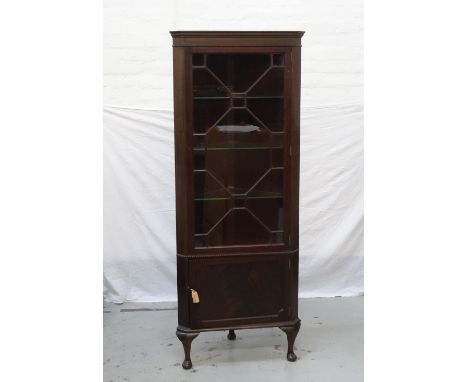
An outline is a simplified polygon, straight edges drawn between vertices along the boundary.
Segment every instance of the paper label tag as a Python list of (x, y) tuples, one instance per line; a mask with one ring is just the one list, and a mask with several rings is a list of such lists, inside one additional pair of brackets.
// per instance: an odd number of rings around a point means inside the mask
[(192, 300), (195, 304), (200, 302), (198, 292), (195, 290), (191, 289)]

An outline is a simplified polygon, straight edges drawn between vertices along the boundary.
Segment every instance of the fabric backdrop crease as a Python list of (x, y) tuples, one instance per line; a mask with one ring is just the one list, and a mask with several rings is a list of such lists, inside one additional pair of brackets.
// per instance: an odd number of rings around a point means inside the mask
[[(104, 291), (106, 300), (117, 302), (134, 301), (143, 302), (176, 300), (176, 257), (173, 112), (168, 110), (141, 110), (106, 106), (104, 110)], [(363, 104), (339, 104), (319, 107), (302, 107), (301, 112), (300, 230), (300, 268), (299, 297), (355, 296), (363, 293)]]

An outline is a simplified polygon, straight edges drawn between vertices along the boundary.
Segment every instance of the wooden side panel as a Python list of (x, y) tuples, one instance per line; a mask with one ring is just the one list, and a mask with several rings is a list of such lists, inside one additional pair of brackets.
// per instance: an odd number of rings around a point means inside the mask
[(299, 278), (298, 280), (299, 257), (299, 252), (297, 251), (291, 255), (290, 260), (290, 294), (291, 308), (290, 315), (289, 319), (294, 319), (298, 318), (298, 284)]
[(176, 219), (177, 253), (182, 254), (187, 254), (187, 229), (188, 209), (187, 196), (189, 184), (187, 180), (187, 173), (189, 169), (187, 164), (188, 158), (188, 153), (187, 142), (189, 131), (186, 118), (187, 100), (188, 89), (187, 88), (187, 54), (185, 48), (177, 47), (173, 47), (173, 80), (174, 102), (174, 134), (175, 156), (175, 177), (176, 199)]
[(301, 49), (295, 46), (291, 51), (291, 90), (290, 127), (289, 125), (290, 132), (289, 136), (290, 140), (290, 152), (291, 156), (290, 177), (290, 201), (291, 203), (290, 218), (291, 238), (290, 247), (293, 251), (299, 248), (299, 193), (300, 137), (300, 103), (301, 59)]
[(189, 304), (190, 303), (189, 296), (189, 290), (187, 285), (188, 277), (188, 269), (189, 263), (188, 258), (177, 256), (177, 284), (178, 306), (178, 321), (179, 325), (185, 326), (189, 326)]

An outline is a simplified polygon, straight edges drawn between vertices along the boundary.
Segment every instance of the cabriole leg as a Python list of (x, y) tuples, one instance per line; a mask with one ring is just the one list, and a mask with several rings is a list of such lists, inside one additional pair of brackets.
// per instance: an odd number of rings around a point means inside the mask
[(234, 330), (229, 330), (229, 332), (227, 336), (228, 339), (230, 340), (234, 340), (236, 339), (236, 335)]
[(288, 342), (288, 346), (287, 359), (288, 361), (292, 362), (296, 361), (297, 357), (294, 352), (294, 345), (295, 339), (299, 331), (300, 327), (300, 320), (296, 325), (292, 326), (284, 327), (280, 327), (280, 329), (286, 333)]
[(192, 366), (191, 357), (190, 359), (191, 345), (192, 341), (200, 334), (198, 333), (188, 333), (177, 330), (176, 334), (180, 341), (182, 342), (184, 350), (185, 358), (181, 366), (185, 369), (190, 369)]

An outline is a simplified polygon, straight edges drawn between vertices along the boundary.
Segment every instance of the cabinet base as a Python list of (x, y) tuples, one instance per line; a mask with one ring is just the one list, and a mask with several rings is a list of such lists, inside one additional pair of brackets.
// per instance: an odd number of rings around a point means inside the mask
[(232, 327), (209, 328), (197, 329), (191, 329), (180, 325), (177, 327), (176, 334), (183, 345), (185, 358), (181, 366), (185, 369), (189, 369), (192, 368), (192, 363), (190, 355), (191, 351), (191, 342), (198, 336), (200, 332), (215, 331), (222, 331), (229, 330), (227, 338), (230, 340), (235, 340), (236, 336), (234, 329), (238, 330), (241, 329), (252, 329), (263, 328), (278, 327), (286, 333), (288, 343), (287, 360), (293, 362), (297, 360), (297, 357), (294, 352), (294, 342), (299, 331), (301, 322), (299, 318), (295, 320), (265, 324), (249, 324)]

